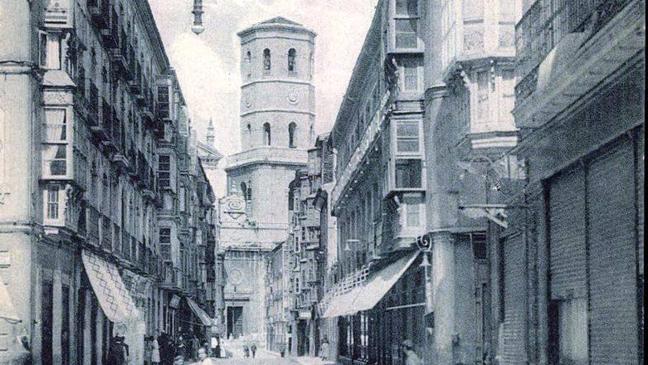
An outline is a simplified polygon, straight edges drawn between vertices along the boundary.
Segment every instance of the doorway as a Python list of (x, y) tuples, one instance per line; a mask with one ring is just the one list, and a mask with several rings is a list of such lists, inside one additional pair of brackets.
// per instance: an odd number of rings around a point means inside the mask
[(227, 307), (227, 338), (236, 338), (240, 337), (243, 333), (243, 307), (238, 306), (234, 307)]

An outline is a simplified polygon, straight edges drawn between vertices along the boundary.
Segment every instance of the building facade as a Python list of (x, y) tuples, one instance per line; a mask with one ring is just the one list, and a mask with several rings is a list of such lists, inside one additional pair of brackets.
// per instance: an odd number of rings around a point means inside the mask
[(321, 325), (320, 317), (317, 311), (317, 306), (323, 295), (323, 280), (325, 276), (326, 264), (326, 247), (322, 245), (320, 212), (316, 204), (321, 187), (322, 179), (322, 157), (321, 140), (318, 136), (315, 146), (308, 151), (308, 168), (296, 172), (294, 180), (289, 184), (288, 199), (288, 208), (290, 216), (289, 233), (286, 243), (286, 250), (290, 256), (289, 264), (284, 265), (285, 274), (289, 279), (289, 308), (291, 321), (289, 331), (291, 338), (289, 352), (296, 356), (317, 356), (319, 352), (321, 339), (320, 333)]
[(241, 74), (243, 82), (241, 89), (241, 152), (228, 157), (226, 166), (228, 195), (221, 200), (219, 235), (224, 259), (224, 273), (227, 284), (224, 289), (227, 336), (255, 336), (261, 344), (265, 338), (265, 317), (262, 310), (267, 293), (264, 276), (266, 256), (277, 243), (285, 241), (288, 230), (288, 210), (287, 187), (294, 177), (295, 171), (307, 165), (307, 149), (310, 145), (314, 121), (314, 87), (312, 83), (314, 42), (315, 34), (301, 25), (284, 18), (278, 17), (252, 26), (238, 33), (241, 40)]
[(10, 310), (0, 314), (0, 349), (2, 362), (26, 355), (36, 364), (105, 364), (114, 336), (124, 336), (134, 363), (144, 362), (144, 337), (161, 331), (178, 332), (181, 325), (176, 321), (173, 294), (186, 298), (177, 307), (179, 312), (183, 305), (193, 312), (187, 321), (211, 326), (209, 303), (203, 294), (210, 282), (207, 251), (215, 251), (212, 205), (214, 198), (196, 155), (182, 94), (168, 61), (147, 0), (89, 0), (83, 1), (30, 2), (12, 1), (3, 4), (0, 29), (7, 34), (17, 34), (13, 41), (0, 43), (0, 71), (4, 78), (0, 85), (1, 183), (3, 193), (0, 238), (2, 287), (8, 295), (1, 300)]
[(507, 206), (524, 206), (510, 211), (506, 228), (494, 224), (491, 250), (492, 306), (492, 347), (501, 364), (531, 363), (536, 364), (627, 364), (642, 363), (644, 355), (643, 260), (645, 117), (644, 111), (645, 55), (645, 1), (598, 1), (576, 2), (536, 1), (524, 3), (524, 14), (516, 27), (517, 56), (514, 117), (522, 136), (518, 148), (511, 152), (524, 159), (529, 170), (525, 185), (508, 194)]
[(284, 243), (279, 243), (271, 252), (267, 258), (266, 285), (268, 289), (268, 293), (265, 304), (266, 316), (266, 349), (275, 352), (287, 354), (290, 344), (288, 332), (289, 328), (289, 285), (289, 277), (285, 270), (291, 259)]

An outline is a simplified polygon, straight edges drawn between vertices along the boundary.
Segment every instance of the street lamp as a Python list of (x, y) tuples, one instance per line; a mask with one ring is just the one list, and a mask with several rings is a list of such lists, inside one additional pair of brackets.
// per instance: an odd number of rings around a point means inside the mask
[(194, 3), (192, 12), (194, 16), (194, 21), (191, 30), (197, 35), (201, 34), (204, 30), (204, 27), (202, 22), (203, 6), (202, 0), (194, 0)]

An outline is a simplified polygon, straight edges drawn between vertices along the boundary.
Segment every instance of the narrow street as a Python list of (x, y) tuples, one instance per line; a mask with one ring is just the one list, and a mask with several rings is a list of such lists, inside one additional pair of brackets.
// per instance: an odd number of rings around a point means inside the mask
[(215, 360), (215, 364), (248, 365), (258, 364), (271, 365), (276, 365), (299, 364), (295, 361), (287, 358), (257, 358), (253, 359), (247, 358), (233, 358), (229, 359), (219, 359)]

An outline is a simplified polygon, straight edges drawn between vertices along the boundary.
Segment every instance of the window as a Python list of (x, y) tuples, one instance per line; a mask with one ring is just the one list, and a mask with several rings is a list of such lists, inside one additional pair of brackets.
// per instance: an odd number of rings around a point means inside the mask
[(419, 91), (419, 68), (417, 60), (409, 59), (411, 60), (405, 60), (402, 65), (402, 84), (401, 86), (403, 91)]
[(421, 206), (416, 198), (405, 198), (406, 209), (406, 217), (405, 222), (407, 227), (419, 227), (421, 224), (421, 217), (420, 208)]
[(158, 172), (158, 178), (160, 187), (170, 187), (170, 168), (171, 170), (170, 156), (166, 155), (159, 155)]
[(55, 220), (59, 219), (59, 185), (53, 185), (48, 187), (47, 192), (47, 209), (46, 218), (48, 219)]
[(269, 123), (264, 123), (263, 127), (264, 131), (264, 145), (270, 146), (271, 144), (271, 128)]
[(398, 154), (406, 153), (420, 153), (420, 140), (419, 121), (397, 121), (396, 130), (396, 150)]
[[(489, 74), (486, 70), (478, 73), (478, 79), (477, 102), (477, 116), (476, 125), (482, 125), (483, 129), (487, 125), (490, 118), (489, 97), (489, 86), (490, 82), (489, 78)], [(478, 126), (476, 131), (482, 131)]]
[(157, 101), (158, 111), (159, 117), (164, 118), (169, 118), (170, 116), (169, 88), (167, 84), (162, 86), (158, 86), (157, 91), (158, 89), (158, 96)]
[(171, 228), (160, 228), (159, 231), (160, 253), (162, 257), (167, 260), (171, 260), (171, 251), (170, 247), (171, 241)]
[(418, 16), (418, 0), (395, 0), (395, 9), (396, 15), (409, 16)]
[(269, 71), (271, 70), (271, 53), (269, 49), (264, 49), (263, 54), (263, 63), (264, 71), (268, 72)]
[(291, 72), (296, 72), (296, 50), (293, 48), (291, 48), (288, 52), (288, 71)]
[(45, 120), (43, 140), (43, 170), (45, 176), (63, 176), (67, 175), (67, 158), (68, 154), (67, 149), (67, 134), (68, 128), (65, 109), (45, 109)]
[(397, 159), (395, 163), (395, 184), (396, 188), (422, 188), (421, 169), (421, 159)]
[(300, 282), (299, 278), (295, 278), (295, 293), (299, 294), (301, 292), (300, 287)]
[(53, 321), (53, 284), (50, 278), (49, 280), (41, 282), (41, 359), (43, 364), (53, 364), (53, 328), (54, 330)]
[(248, 50), (246, 53), (246, 55), (245, 60), (247, 64), (250, 64), (251, 62), (251, 57), (252, 59), (251, 52)]
[(42, 68), (46, 68), (47, 66), (47, 53), (48, 49), (47, 34), (46, 32), (39, 31), (39, 64)]
[(403, 49), (414, 49), (418, 48), (418, 39), (417, 35), (418, 19), (416, 18), (412, 18), (408, 19), (395, 19), (395, 47)]
[(289, 146), (290, 148), (294, 148), (296, 147), (295, 140), (295, 136), (296, 124), (295, 122), (291, 122), (289, 125), (288, 129), (289, 135)]

